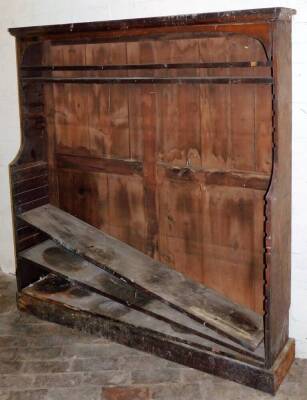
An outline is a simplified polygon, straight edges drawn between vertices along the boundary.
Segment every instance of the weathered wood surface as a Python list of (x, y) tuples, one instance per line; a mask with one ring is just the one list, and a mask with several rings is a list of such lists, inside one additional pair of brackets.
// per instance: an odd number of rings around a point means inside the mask
[[(80, 171), (91, 172), (101, 172), (119, 175), (132, 175), (134, 174), (139, 175), (143, 175), (143, 163), (137, 160), (126, 159), (104, 158), (100, 158), (82, 157), (63, 154), (59, 154), (56, 158), (58, 168), (74, 169)], [(263, 182), (262, 187), (265, 186)]]
[(273, 56), (274, 90), (273, 105), (274, 109), (273, 160), (273, 172), (271, 185), (266, 198), (266, 224), (265, 228), (266, 236), (266, 250), (265, 289), (266, 301), (265, 306), (267, 367), (271, 367), (282, 350), (289, 337), (289, 311), (291, 299), (291, 177), (292, 142), (291, 125), (292, 90), (291, 85), (291, 59), (292, 55), (291, 46), (291, 23), (279, 22), (274, 25), (274, 36), (275, 44)]
[[(135, 325), (135, 320), (131, 324), (124, 322), (123, 308), (115, 307), (118, 312), (116, 319), (110, 309), (114, 306), (111, 301), (106, 299), (101, 303), (102, 296), (88, 292), (84, 289), (64, 281), (54, 283), (54, 277), (49, 277), (23, 290), (18, 296), (18, 305), (20, 310), (30, 312), (40, 318), (66, 325), (97, 336), (103, 336), (134, 348), (151, 353), (196, 369), (238, 382), (269, 393), (274, 394), (292, 363), (294, 358), (294, 342), (290, 340), (271, 370), (266, 369), (240, 361), (233, 360), (220, 354), (200, 349), (183, 342), (176, 341), (170, 336), (156, 332), (150, 328), (140, 328)], [(148, 327), (148, 318), (146, 323)]]
[(15, 237), (17, 250), (20, 251), (32, 245), (39, 243), (46, 236), (34, 228), (29, 226), (18, 219), (17, 215), (25, 211), (47, 203), (49, 203), (48, 169), (46, 161), (38, 161), (36, 162), (28, 162), (24, 164), (11, 166), (10, 170), (11, 174), (12, 189), (13, 205), (15, 217), (14, 226), (15, 224)]
[[(259, 190), (266, 191), (269, 185), (270, 179), (270, 175), (264, 174), (244, 172), (209, 170), (202, 168), (173, 166), (159, 161), (157, 165), (159, 175), (165, 176), (170, 180), (199, 182), (198, 183), (207, 185), (216, 185), (249, 188)], [(124, 175), (144, 175), (143, 166), (143, 162), (136, 160), (127, 159), (95, 158), (65, 154), (58, 154), (56, 157), (56, 164), (58, 169), (66, 169), (78, 171), (83, 171), (87, 173), (98, 172), (109, 174)]]
[(51, 205), (47, 205), (23, 214), (22, 219), (52, 237), (55, 241), (89, 261), (134, 285), (150, 293), (173, 307), (187, 314), (199, 322), (204, 323), (250, 349), (256, 349), (263, 339), (263, 333), (262, 318), (255, 313), (230, 301), (216, 292), (193, 282), (183, 275), (152, 259), (144, 254), (122, 242), (96, 229), (92, 226)]
[[(148, 251), (161, 261), (261, 315), (265, 312), (266, 367), (270, 367), (288, 340), (288, 312), (290, 300), (290, 221), (289, 217), (290, 203), (290, 94), (291, 70), (290, 22), (295, 10), (280, 8), (203, 14), (12, 29), (11, 33), (17, 36), (17, 58), (19, 75), (22, 137), (22, 148), (11, 167), (15, 215), (49, 202), (61, 208), (144, 252)], [(90, 84), (34, 83), (22, 81), (22, 77), (78, 78), (91, 78), (174, 78), (239, 77), (244, 79), (258, 77), (273, 78), (274, 84), (147, 84)], [(47, 236), (16, 219), (16, 246), (17, 252), (41, 241)], [(17, 270), (19, 289), (38, 279), (39, 271), (22, 259)], [(145, 134), (148, 128), (156, 131), (157, 171), (153, 171), (152, 154), (144, 153)], [(35, 174), (48, 161), (49, 197), (37, 198), (45, 191), (46, 176)], [(157, 180), (156, 194), (148, 184), (148, 173)], [(269, 181), (272, 183), (264, 204), (263, 200)], [(264, 215), (266, 240), (263, 246)], [(265, 266), (263, 260), (264, 246), (266, 251)]]
[(69, 33), (72, 37), (75, 33), (105, 31), (114, 31), (118, 30), (123, 32), (138, 28), (143, 28), (177, 26), (183, 26), (213, 24), (218, 24), (246, 22), (268, 21), (271, 22), (278, 19), (289, 19), (296, 11), (289, 8), (259, 8), (257, 9), (229, 11), (224, 11), (212, 13), (157, 17), (151, 18), (144, 18), (125, 20), (96, 22), (56, 25), (29, 27), (13, 28), (9, 29), (10, 33), (18, 37), (30, 37), (34, 35), (52, 35)]
[[(36, 292), (41, 297), (67, 304), (76, 310), (86, 311), (95, 314), (104, 316), (110, 319), (124, 323), (142, 330), (151, 332), (163, 338), (188, 345), (204, 351), (212, 351), (234, 359), (236, 357), (242, 360), (248, 361), (260, 367), (261, 361), (240, 355), (233, 351), (224, 352), (226, 349), (217, 345), (213, 345), (209, 341), (203, 340), (193, 334), (181, 329), (177, 326), (155, 318), (153, 316), (143, 313), (95, 292), (76, 283), (67, 280), (61, 277), (50, 274), (36, 283), (24, 289), (25, 293), (35, 296)], [(141, 300), (146, 302), (146, 297)]]
[[(200, 85), (190, 84), (104, 85), (52, 84), (45, 86), (54, 92), (54, 104), (47, 107), (51, 115), (54, 107), (56, 178), (51, 193), (59, 193), (59, 203), (51, 199), (51, 203), (155, 258), (193, 279), (224, 294), (233, 301), (249, 308), (261, 315), (263, 311), (263, 197), (270, 181), (271, 163), (271, 136), (266, 134), (272, 130), (270, 85)], [(114, 43), (50, 44), (51, 59), (56, 65), (81, 68), (94, 65), (159, 65), (177, 63), (205, 63), (209, 65), (226, 62), (233, 67), (209, 69), (194, 68), (142, 70), (119, 70), (114, 72), (120, 77), (147, 76), (176, 78), (183, 74), (189, 78), (217, 78), (239, 74), (252, 79), (258, 72), (271, 78), (271, 68), (235, 67), (236, 63), (252, 60), (265, 64), (268, 60), (265, 50), (259, 41), (245, 34), (207, 37), (172, 38), (135, 40)], [(112, 70), (94, 72), (85, 70), (84, 76), (112, 77)], [(52, 71), (53, 77), (76, 76), (76, 71)], [(211, 208), (217, 209), (217, 215), (212, 218)], [(223, 201), (219, 198), (225, 191), (228, 197)], [(239, 123), (232, 114), (239, 115)], [(237, 278), (234, 284), (232, 277), (235, 273)], [(223, 186), (217, 191), (215, 185)]]
[(95, 292), (109, 298), (156, 318), (178, 327), (183, 332), (200, 336), (194, 340), (200, 344), (205, 344), (209, 347), (211, 342), (223, 347), (223, 351), (230, 349), (232, 354), (237, 353), (243, 354), (259, 361), (263, 360), (263, 346), (258, 347), (257, 352), (253, 353), (248, 352), (242, 347), (219, 335), (208, 328), (196, 322), (184, 314), (170, 307), (166, 304), (132, 286), (127, 284), (120, 279), (58, 245), (53, 240), (48, 240), (18, 254), (20, 258), (25, 259), (38, 265), (47, 271), (69, 279), (91, 291)]
[(174, 78), (170, 77), (112, 77), (107, 78), (99, 77), (25, 77), (21, 79), (26, 84), (33, 82), (37, 83), (82, 84), (159, 84), (262, 84), (271, 85), (273, 81), (271, 77), (242, 77), (238, 76), (230, 77), (187, 77), (183, 76)]
[(199, 68), (228, 68), (232, 67), (239, 68), (245, 68), (249, 67), (253, 68), (262, 67), (271, 67), (271, 61), (239, 61), (237, 62), (232, 62), (192, 63), (160, 63), (124, 64), (85, 65), (21, 65), (21, 71), (29, 71), (33, 72), (46, 71), (52, 72), (53, 71), (99, 71), (126, 70), (157, 69), (176, 69)]

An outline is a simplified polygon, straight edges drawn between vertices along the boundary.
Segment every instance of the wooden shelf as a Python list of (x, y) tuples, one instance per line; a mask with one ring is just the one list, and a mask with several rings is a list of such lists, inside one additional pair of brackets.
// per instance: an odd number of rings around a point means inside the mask
[(202, 62), (194, 63), (165, 63), (133, 64), (115, 64), (93, 65), (25, 65), (21, 66), (21, 71), (35, 71), (39, 72), (44, 71), (99, 71), (122, 70), (138, 70), (142, 69), (147, 70), (156, 69), (160, 70), (171, 69), (187, 69), (191, 68), (195, 69), (200, 68), (200, 69), (221, 68), (244, 68), (267, 67), (271, 67), (272, 63), (269, 61), (266, 62), (262, 61), (244, 61), (240, 62), (220, 62), (200, 63)]
[[(230, 351), (221, 346), (214, 344), (209, 341), (201, 340), (196, 336), (191, 333), (176, 329), (176, 324), (167, 323), (148, 315), (145, 316), (142, 312), (132, 309), (111, 299), (86, 288), (82, 285), (70, 281), (56, 275), (50, 274), (41, 280), (23, 290), (21, 296), (29, 296), (33, 299), (43, 299), (65, 305), (74, 309), (80, 310), (115, 321), (119, 322), (127, 326), (131, 326), (153, 335), (157, 336), (164, 340), (168, 340), (183, 345), (200, 352), (207, 351), (217, 354), (222, 357), (226, 357), (232, 359), (238, 359), (238, 354)], [(261, 367), (263, 363), (242, 355), (238, 360), (246, 361), (255, 366)]]
[[(193, 341), (199, 345), (213, 346), (216, 344), (223, 347), (222, 351), (239, 354), (252, 359), (263, 362), (263, 352), (262, 356), (247, 351), (242, 347), (233, 343), (183, 314), (177, 311), (146, 293), (131, 286), (91, 263), (57, 245), (50, 239), (23, 252), (19, 253), (19, 257), (34, 263), (54, 274), (64, 278), (91, 291), (107, 297), (115, 301), (128, 306), (133, 309), (143, 313), (178, 328), (181, 333), (194, 336)], [(211, 345), (208, 341), (212, 341)]]
[[(154, 319), (144, 318), (123, 305), (117, 304), (111, 300), (87, 290), (80, 286), (72, 284), (68, 281), (52, 275), (48, 276), (23, 289), (17, 296), (18, 308), (23, 311), (27, 311), (41, 319), (65, 325), (80, 330), (84, 333), (106, 338), (139, 350), (148, 352), (159, 356), (171, 361), (209, 373), (214, 369), (216, 375), (224, 378), (231, 379), (237, 382), (246, 384), (257, 389), (264, 389), (269, 393), (273, 393), (276, 389), (274, 377), (274, 373), (279, 377), (287, 371), (290, 363), (289, 358), (294, 358), (294, 341), (288, 341), (285, 349), (271, 371), (253, 363), (245, 363), (218, 352), (219, 348), (205, 350), (205, 345), (201, 348), (193, 343), (189, 344), (182, 334), (177, 332), (170, 327)], [(244, 378), (248, 370), (248, 379)]]
[(255, 350), (263, 340), (263, 321), (261, 316), (250, 310), (233, 302), (211, 289), (190, 280), (180, 273), (145, 255), (137, 250), (91, 226), (69, 214), (49, 204), (24, 213), (20, 218), (48, 235), (67, 249), (79, 255), (86, 260), (107, 271), (134, 287), (149, 293), (154, 297), (203, 324), (251, 350)]
[(57, 83), (80, 84), (263, 84), (270, 85), (274, 82), (271, 77), (229, 77), (226, 76), (222, 77), (110, 77), (106, 78), (100, 77), (23, 77), (22, 80), (25, 83), (29, 82), (48, 83)]
[[(236, 171), (226, 170), (228, 171), (218, 170), (208, 170), (201, 168), (194, 168), (193, 166), (185, 167), (172, 165), (167, 163), (159, 162), (157, 167), (171, 179), (193, 181), (198, 181), (207, 185), (220, 185), (249, 188), (259, 190), (267, 190), (270, 182), (270, 175), (250, 172)], [(70, 169), (88, 172), (95, 172), (110, 173), (122, 175), (138, 175), (143, 176), (143, 162), (138, 160), (105, 158), (97, 158), (82, 156), (67, 155), (58, 153), (56, 156), (56, 162), (57, 168)]]

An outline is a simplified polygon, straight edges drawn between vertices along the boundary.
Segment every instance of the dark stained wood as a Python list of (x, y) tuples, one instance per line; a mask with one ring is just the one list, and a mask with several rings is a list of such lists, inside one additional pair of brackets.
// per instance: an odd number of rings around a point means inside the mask
[[(19, 85), (22, 146), (10, 168), (17, 257), (18, 261), (17, 276), (19, 291), (41, 277), (42, 271), (38, 265), (18, 257), (18, 252), (45, 241), (46, 234), (18, 218), (19, 214), (48, 203), (55, 205), (80, 219), (178, 271), (246, 308), (256, 312), (258, 320), (264, 319), (266, 372), (273, 371), (274, 361), (285, 351), (278, 373), (272, 372), (269, 379), (273, 391), (285, 374), (293, 357), (293, 349), (288, 348), (288, 313), (290, 301), (290, 238), (291, 90), (290, 25), (294, 10), (281, 8), (265, 9), (127, 20), (15, 29)], [(250, 361), (244, 364), (244, 380), (252, 379)], [(186, 348), (180, 350), (182, 358), (190, 357)], [(236, 361), (229, 365), (235, 376)], [(148, 335), (143, 346), (148, 349), (150, 341)], [(158, 352), (167, 351), (162, 345)], [(229, 346), (229, 339), (221, 338)]]
[(29, 82), (41, 83), (78, 84), (150, 84), (148, 83), (157, 84), (182, 84), (186, 83), (193, 84), (225, 84), (229, 83), (234, 84), (272, 84), (272, 78), (268, 77), (202, 77), (186, 77), (182, 76), (177, 78), (165, 77), (156, 78), (146, 77), (112, 77), (108, 78), (94, 77), (27, 77), (21, 78), (26, 85)]
[[(14, 215), (15, 238), (16, 250), (20, 251), (40, 242), (47, 237), (37, 230), (20, 221), (17, 216), (21, 213), (34, 207), (48, 203), (49, 203), (48, 167), (47, 161), (38, 161), (19, 165), (17, 164), (10, 167), (12, 186), (12, 192)], [(26, 277), (27, 274), (22, 272), (17, 267), (18, 281), (18, 285), (23, 287), (31, 283), (31, 279)], [(37, 274), (33, 274), (33, 278), (37, 278)], [(28, 275), (32, 275), (30, 271)]]
[(206, 186), (211, 185), (216, 185), (249, 188), (259, 190), (266, 191), (269, 185), (270, 179), (269, 175), (250, 173), (235, 172), (231, 171), (208, 170), (186, 167), (173, 166), (161, 163), (158, 163), (160, 174), (165, 174), (170, 179), (174, 180), (193, 181), (205, 184)]
[(182, 39), (201, 38), (216, 37), (238, 35), (248, 35), (256, 39), (263, 46), (267, 59), (271, 60), (271, 46), (272, 42), (271, 31), (271, 24), (264, 22), (250, 24), (239, 23), (235, 24), (211, 24), (205, 25), (199, 24), (188, 27), (184, 25), (175, 25), (166, 27), (140, 28), (135, 28), (130, 30), (104, 31), (89, 33), (84, 32), (76, 33), (65, 33), (58, 35), (45, 35), (42, 40), (50, 40), (53, 45), (61, 45), (97, 43), (115, 43), (123, 41), (128, 42), (142, 41), (144, 38), (153, 40), (170, 39)]
[(272, 104), (272, 88), (265, 86), (259, 86), (255, 88), (255, 161), (256, 171), (263, 173), (271, 173), (272, 169), (272, 138), (273, 134), (272, 123), (273, 119)]
[(14, 182), (15, 183), (29, 179), (33, 179), (33, 177), (36, 177), (44, 175), (44, 176), (48, 174), (48, 165), (46, 161), (37, 161), (39, 162), (30, 163), (26, 163), (20, 166), (13, 166), (12, 169), (12, 175)]
[[(38, 244), (47, 239), (46, 235), (40, 232), (38, 232), (32, 229), (33, 230), (23, 230), (16, 232), (16, 247), (18, 252)], [(28, 272), (20, 269), (21, 270), (17, 270), (18, 278), (17, 280), (20, 282), (20, 285), (25, 286), (35, 280), (31, 274), (31, 271)]]
[(256, 314), (227, 300), (216, 292), (188, 280), (181, 274), (150, 258), (133, 248), (107, 235), (78, 219), (51, 205), (47, 205), (23, 214), (22, 219), (52, 237), (55, 241), (89, 261), (137, 287), (142, 289), (177, 309), (182, 311), (194, 319), (211, 327), (249, 348), (254, 349), (262, 342), (262, 318)]
[(291, 152), (292, 146), (291, 129), (291, 26), (289, 22), (281, 22), (274, 25), (274, 37), (275, 43), (273, 59), (274, 89), (273, 107), (274, 111), (273, 156), (273, 169), (272, 182), (266, 198), (266, 223), (265, 227), (266, 237), (266, 256), (265, 285), (266, 302), (265, 307), (267, 364), (270, 368), (288, 340), (288, 333), (291, 279)]
[(127, 306), (177, 327), (182, 332), (199, 336), (192, 339), (197, 343), (201, 345), (212, 346), (218, 345), (223, 347), (224, 352), (230, 350), (230, 354), (235, 357), (239, 354), (246, 356), (259, 361), (263, 361), (262, 349), (256, 353), (247, 352), (244, 348), (229, 341), (194, 321), (185, 315), (169, 307), (169, 306), (145, 293), (138, 290), (119, 279), (72, 253), (57, 245), (52, 240), (48, 240), (40, 244), (20, 253), (19, 257), (33, 263), (41, 268), (64, 278), (68, 278), (69, 281), (86, 288), (89, 291), (95, 292)]
[(58, 168), (69, 169), (76, 169), (80, 171), (91, 172), (89, 171), (97, 172), (101, 172), (114, 174), (119, 175), (143, 175), (143, 164), (138, 161), (129, 159), (107, 158), (98, 158), (79, 156), (75, 156), (62, 154), (58, 154), (56, 158), (57, 166)]
[[(151, 332), (160, 337), (184, 344), (200, 350), (212, 351), (210, 344), (203, 339), (201, 340), (196, 336), (184, 330), (180, 331), (178, 325), (164, 322), (163, 320), (154, 318), (132, 308), (89, 290), (85, 287), (69, 281), (57, 276), (50, 275), (23, 290), (33, 296), (38, 292), (39, 296), (43, 298), (45, 294), (49, 298), (71, 306), (77, 309), (81, 309), (94, 314), (100, 314), (110, 318), (138, 328), (141, 330)], [(217, 346), (216, 352), (226, 357), (233, 358), (233, 354), (229, 353), (225, 354), (222, 349)], [(253, 364), (260, 367), (262, 364), (254, 360), (248, 360)]]
[[(70, 154), (82, 156), (90, 155), (89, 115), (88, 113), (89, 109), (88, 104), (89, 87), (69, 84), (61, 84), (59, 85), (51, 85), (53, 92), (53, 115), (50, 116), (50, 122), (54, 124), (55, 142), (53, 146), (55, 147), (53, 153), (58, 152), (65, 154)], [(78, 46), (73, 46), (57, 47), (51, 46), (50, 51), (50, 57), (64, 65), (72, 63), (81, 65), (85, 65), (86, 61), (86, 48), (83, 44)], [(53, 79), (54, 72), (50, 78)], [(67, 76), (66, 71), (63, 76)]]
[[(64, 168), (59, 170), (59, 186), (67, 189), (64, 191), (60, 190), (60, 207), (70, 213), (100, 229), (116, 237), (129, 243), (140, 250), (145, 252), (146, 226), (144, 208), (144, 192), (142, 182), (142, 178), (137, 175), (130, 175), (106, 174), (98, 172), (84, 172), (82, 170)], [(94, 201), (97, 207), (91, 207)]]
[(19, 206), (19, 205), (27, 203), (31, 201), (35, 198), (39, 199), (44, 197), (48, 197), (49, 188), (48, 184), (45, 185), (40, 187), (25, 191), (14, 196), (14, 200), (16, 205)]
[(31, 178), (22, 180), (20, 181), (16, 181), (14, 184), (14, 196), (27, 191), (36, 189), (40, 187), (42, 187), (48, 184), (48, 175), (46, 170), (46, 174), (38, 175), (36, 178), (35, 176)]
[(233, 187), (211, 186), (204, 192), (204, 215), (202, 236), (203, 244), (203, 266), (204, 281), (208, 286), (217, 290), (232, 299), (236, 303), (243, 304), (263, 317), (263, 271), (264, 267), (263, 258), (263, 225), (259, 222), (263, 221), (264, 208), (263, 201), (264, 193), (250, 189), (245, 189)]
[[(22, 260), (19, 258), (17, 258), (16, 272), (17, 284), (18, 293), (22, 291), (21, 290), (45, 276), (49, 274), (40, 267), (26, 260)], [(27, 240), (31, 242), (30, 246), (24, 246), (27, 248), (36, 244), (40, 241), (32, 237), (32, 241), (29, 239)], [(22, 245), (19, 251), (23, 251)]]
[[(48, 178), (49, 186), (53, 189), (50, 193), (50, 202), (56, 206), (60, 205), (59, 204), (59, 186), (57, 173), (56, 166), (56, 136), (55, 113), (55, 107), (54, 88), (50, 85), (46, 85), (44, 88), (44, 98), (45, 104), (48, 104), (48, 110), (46, 106), (46, 124), (48, 143), (47, 153), (48, 165)], [(46, 57), (51, 58), (50, 49), (50, 45), (46, 50)]]
[(73, 34), (74, 33), (102, 31), (110, 31), (119, 30), (126, 31), (131, 29), (140, 28), (179, 26), (185, 26), (201, 24), (237, 23), (263, 21), (267, 21), (271, 22), (277, 19), (289, 19), (292, 15), (296, 13), (295, 10), (287, 8), (264, 8), (257, 9), (221, 12), (202, 14), (197, 14), (148, 18), (144, 18), (114, 21), (96, 22), (71, 24), (55, 25), (36, 27), (13, 28), (9, 29), (10, 33), (18, 37), (34, 36), (67, 33)]
[(145, 215), (145, 192), (142, 178), (137, 176), (128, 176), (110, 175), (107, 180), (108, 194), (107, 202), (108, 206), (108, 227), (106, 228), (106, 232), (120, 240), (130, 244), (137, 249), (143, 252), (146, 252), (146, 237), (147, 223)]
[[(63, 324), (97, 336), (103, 336), (134, 348), (154, 354), (159, 356), (208, 373), (213, 373), (218, 376), (238, 382), (269, 393), (274, 394), (294, 359), (294, 343), (292, 339), (288, 342), (279, 358), (271, 369), (265, 369), (249, 364), (234, 360), (213, 352), (205, 351), (182, 342), (176, 341), (170, 336), (165, 335), (152, 329), (138, 328), (134, 319), (131, 324), (123, 322), (128, 317), (122, 313), (123, 308), (115, 307), (119, 311), (116, 316), (110, 313), (110, 301), (108, 300), (101, 304), (101, 296), (89, 293), (84, 288), (72, 287), (68, 282), (62, 281), (55, 285), (54, 277), (48, 277), (44, 280), (23, 290), (18, 297), (18, 306), (21, 311), (27, 311), (42, 319)], [(102, 307), (105, 303), (107, 311), (102, 313)], [(99, 311), (97, 311), (97, 303), (99, 303)]]
[[(96, 84), (88, 89), (88, 111), (91, 116), (89, 120), (90, 150), (92, 156), (99, 157), (107, 157), (124, 159), (130, 157), (129, 138), (129, 122), (128, 87), (122, 87), (119, 85), (102, 85)], [(126, 43), (113, 43), (109, 44), (90, 44), (86, 45), (86, 64), (125, 63), (127, 60), (126, 47)], [(116, 76), (125, 77), (125, 71), (119, 71)], [(91, 76), (96, 77), (97, 74), (89, 72)], [(107, 71), (104, 76), (110, 76)]]
[(22, 71), (70, 71), (99, 71), (126, 70), (157, 69), (178, 69), (201, 68), (231, 68), (229, 67), (243, 68), (252, 67), (250, 68), (265, 67), (271, 67), (271, 61), (239, 61), (237, 62), (229, 62), (185, 63), (174, 63), (152, 64), (123, 64), (85, 65), (84, 66), (78, 65), (22, 65), (21, 68)]

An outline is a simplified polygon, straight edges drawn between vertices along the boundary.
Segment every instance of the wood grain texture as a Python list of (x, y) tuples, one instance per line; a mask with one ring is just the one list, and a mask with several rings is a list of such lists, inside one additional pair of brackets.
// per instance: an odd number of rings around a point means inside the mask
[(51, 205), (47, 205), (23, 214), (22, 219), (49, 235), (58, 243), (98, 266), (155, 296), (175, 308), (184, 312), (199, 322), (204, 323), (240, 343), (248, 348), (255, 349), (262, 342), (262, 318), (253, 312), (228, 300), (214, 291), (187, 279), (181, 274), (154, 260), (133, 248), (100, 231), (67, 213)]
[[(152, 317), (165, 322), (175, 328), (177, 327), (181, 332), (186, 334), (191, 335), (190, 340), (199, 345), (211, 349), (217, 345), (216, 351), (227, 353), (232, 357), (243, 360), (255, 360), (259, 363), (263, 362), (263, 349), (261, 348), (255, 353), (248, 352), (242, 347), (228, 340), (212, 331), (208, 328), (199, 324), (183, 314), (145, 293), (136, 289), (78, 256), (57, 245), (52, 240), (48, 240), (39, 245), (20, 253), (20, 258), (28, 261), (53, 274), (67, 279), (75, 284), (85, 288), (89, 293), (94, 292), (135, 310), (145, 313), (144, 319), (148, 315)], [(141, 314), (136, 313), (136, 321), (141, 321)], [(158, 329), (153, 324), (154, 330)], [(173, 336), (176, 337), (174, 330)]]
[(166, 27), (171, 26), (185, 26), (201, 24), (218, 24), (231, 23), (235, 22), (240, 23), (249, 22), (266, 21), (270, 22), (279, 19), (290, 19), (292, 15), (296, 13), (294, 9), (278, 7), (274, 8), (262, 8), (246, 10), (226, 11), (203, 14), (196, 14), (177, 16), (170, 16), (113, 21), (55, 25), (18, 28), (10, 28), (10, 33), (19, 37), (35, 35), (61, 34), (69, 32), (73, 37), (74, 33), (91, 32), (120, 30), (127, 31), (134, 28)]
[[(287, 353), (276, 378), (271, 375), (271, 388), (283, 377), (292, 360), (293, 350), (285, 349), (288, 338), (288, 312), (290, 301), (290, 161), (291, 61), (290, 28), (294, 10), (279, 8), (205, 14), (14, 29), (10, 32), (17, 36), (17, 55), (21, 112), (22, 147), (11, 167), (11, 174), (17, 252), (39, 243), (47, 237), (38, 230), (17, 218), (19, 214), (48, 203), (59, 204), (61, 208), (176, 269), (257, 313), (260, 319), (265, 314), (266, 372), (283, 350)], [(41, 271), (31, 263), (19, 259), (17, 273), (19, 290), (39, 278)]]
[[(89, 143), (88, 100), (88, 87), (79, 85), (63, 84), (58, 85), (52, 85), (53, 89), (54, 103), (54, 120), (56, 140), (56, 152), (67, 154), (86, 155), (89, 153)], [(51, 59), (64, 65), (72, 63), (82, 65), (86, 64), (86, 49), (84, 45), (76, 46), (51, 46)], [(49, 79), (59, 79), (53, 76)], [(52, 74), (57, 75), (57, 71)]]
[(107, 338), (129, 346), (193, 368), (244, 384), (271, 394), (275, 394), (281, 381), (292, 362), (294, 355), (294, 340), (289, 340), (278, 360), (270, 370), (261, 368), (239, 361), (231, 360), (226, 357), (207, 351), (194, 348), (184, 343), (175, 342), (171, 338), (160, 333), (156, 334), (152, 329), (138, 329), (135, 325), (135, 321), (131, 324), (127, 324), (119, 320), (120, 315), (117, 320), (112, 316), (108, 317), (110, 309), (105, 316), (100, 309), (98, 313), (88, 309), (90, 304), (95, 305), (94, 295), (86, 296), (85, 289), (69, 288), (69, 284), (55, 285), (48, 279), (38, 283), (26, 289), (18, 295), (18, 306), (20, 310), (29, 312), (40, 318), (65, 325), (99, 337), (103, 336)]
[[(91, 148), (90, 152), (92, 156), (102, 156), (122, 158), (129, 158), (130, 154), (129, 141), (128, 95), (128, 88), (117, 85), (94, 85), (89, 91), (88, 101), (89, 113), (91, 117), (89, 121), (90, 146)], [(113, 44), (90, 44), (86, 46), (86, 65), (101, 63), (106, 63), (110, 64), (115, 63), (127, 63), (126, 43), (115, 43)], [(120, 77), (125, 77), (125, 71), (120, 71), (116, 74)], [(109, 76), (108, 72), (101, 71), (99, 74), (103, 73), (104, 76)]]
[(273, 141), (274, 145), (272, 182), (266, 198), (266, 268), (265, 272), (266, 286), (265, 290), (266, 300), (265, 308), (266, 314), (265, 321), (267, 366), (271, 367), (284, 346), (288, 339), (291, 278), (291, 147), (291, 45), (291, 26), (289, 22), (279, 22), (274, 25), (274, 37), (275, 43), (273, 61), (273, 72), (275, 77), (273, 106), (274, 110), (274, 126)]

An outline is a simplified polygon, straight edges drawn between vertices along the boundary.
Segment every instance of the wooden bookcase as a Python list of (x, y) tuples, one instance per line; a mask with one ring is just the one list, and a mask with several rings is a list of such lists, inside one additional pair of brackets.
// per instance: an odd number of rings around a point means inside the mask
[[(294, 342), (288, 336), (288, 317), (290, 301), (291, 153), (291, 19), (294, 9), (270, 8), (205, 14), (9, 29), (16, 38), (19, 81), (22, 146), (10, 169), (14, 213), (19, 307), (40, 317), (86, 330), (161, 356), (274, 394), (294, 359)], [(98, 306), (106, 298), (113, 302), (114, 314), (102, 313)], [(174, 324), (180, 325), (187, 332), (174, 334)], [(127, 298), (137, 293), (141, 301), (134, 303)], [(113, 279), (124, 278), (124, 283), (109, 281)], [(144, 313), (149, 317), (147, 326), (143, 322)]]

